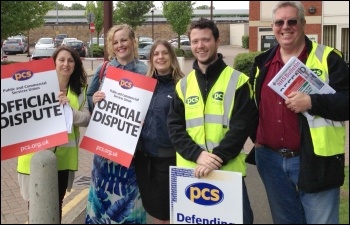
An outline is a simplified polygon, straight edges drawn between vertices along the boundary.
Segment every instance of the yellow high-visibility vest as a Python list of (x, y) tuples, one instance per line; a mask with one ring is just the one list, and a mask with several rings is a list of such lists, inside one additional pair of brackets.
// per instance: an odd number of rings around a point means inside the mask
[[(68, 143), (56, 147), (54, 151), (57, 159), (57, 166), (58, 170), (67, 170), (78, 171), (78, 145), (80, 133), (79, 131), (79, 127), (73, 126), (72, 132), (68, 134)], [(83, 107), (86, 101), (86, 87), (84, 87), (83, 92), (78, 96), (69, 89), (67, 91), (67, 97), (69, 98), (71, 107), (78, 110)], [(25, 174), (30, 174), (30, 162), (32, 157), (34, 153), (30, 153), (22, 156), (19, 156), (18, 159), (17, 172)]]
[[(229, 129), (229, 120), (233, 110), (235, 93), (237, 89), (248, 81), (248, 77), (244, 74), (228, 66), (222, 71), (222, 72), (209, 93), (206, 103), (205, 105), (197, 82), (194, 69), (190, 74), (179, 81), (176, 86), (176, 91), (179, 97), (184, 102), (185, 110), (186, 130), (191, 137), (201, 148), (211, 152), (213, 148), (219, 145), (220, 141), (224, 138), (225, 134)], [(242, 151), (236, 158), (232, 159), (224, 166), (220, 168), (221, 170), (241, 172), (244, 177), (246, 174), (246, 167), (245, 160), (246, 154)], [(177, 166), (194, 168), (197, 164), (196, 163), (185, 159), (178, 153), (176, 154)]]

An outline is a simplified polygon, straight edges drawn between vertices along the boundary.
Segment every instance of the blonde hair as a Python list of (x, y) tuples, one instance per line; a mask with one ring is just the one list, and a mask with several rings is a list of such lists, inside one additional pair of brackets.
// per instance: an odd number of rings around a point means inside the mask
[(133, 41), (134, 44), (133, 49), (134, 55), (134, 59), (138, 59), (138, 51), (137, 42), (134, 31), (133, 30), (129, 25), (125, 24), (119, 24), (121, 25), (116, 25), (110, 28), (107, 34), (107, 38), (106, 40), (107, 46), (106, 48), (108, 55), (109, 60), (116, 57), (113, 48), (113, 41), (115, 32), (122, 30), (127, 30), (129, 34), (129, 38)]
[(155, 50), (158, 45), (163, 45), (168, 50), (170, 57), (171, 65), (170, 65), (172, 73), (172, 78), (176, 84), (183, 76), (184, 78), (184, 73), (182, 72), (178, 62), (176, 54), (174, 49), (168, 41), (164, 40), (156, 40), (153, 44), (150, 50), (149, 66), (148, 68), (147, 75), (145, 76), (152, 77), (156, 70), (153, 63), (154, 53)]

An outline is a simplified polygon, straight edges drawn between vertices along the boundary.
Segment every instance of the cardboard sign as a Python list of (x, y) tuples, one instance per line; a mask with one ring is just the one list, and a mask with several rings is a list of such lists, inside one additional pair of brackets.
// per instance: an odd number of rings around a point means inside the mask
[(135, 73), (110, 66), (108, 67), (106, 76), (101, 89), (106, 95), (105, 99), (96, 104), (89, 124), (80, 145), (81, 148), (116, 162), (126, 167), (130, 166), (142, 127), (156, 83), (155, 79)]
[(59, 145), (64, 144), (68, 142), (68, 135), (63, 110), (63, 106), (58, 103), (59, 85), (57, 75), (54, 63), (52, 58), (48, 59), (38, 60), (28, 62), (18, 63), (1, 66), (1, 160), (4, 160), (50, 148)]
[(194, 169), (170, 166), (170, 224), (243, 224), (242, 174), (237, 172), (224, 171), (220, 170), (213, 170), (207, 177), (196, 178), (194, 175)]

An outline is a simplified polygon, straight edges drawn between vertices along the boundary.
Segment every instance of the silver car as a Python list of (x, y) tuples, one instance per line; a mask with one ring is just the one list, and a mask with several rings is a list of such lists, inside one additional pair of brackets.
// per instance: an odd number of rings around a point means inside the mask
[(29, 46), (27, 42), (21, 38), (18, 38), (14, 37), (6, 40), (3, 42), (3, 46), (2, 47), (5, 54), (15, 54), (19, 53), (22, 54), (28, 52), (29, 48)]

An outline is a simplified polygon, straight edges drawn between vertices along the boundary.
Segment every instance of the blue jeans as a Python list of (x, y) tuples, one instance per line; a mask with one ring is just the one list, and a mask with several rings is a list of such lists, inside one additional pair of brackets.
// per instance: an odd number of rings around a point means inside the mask
[(255, 152), (256, 165), (266, 191), (274, 224), (339, 224), (340, 187), (330, 189), (325, 191), (314, 193), (306, 193), (298, 189), (298, 181), (300, 162), (299, 156), (290, 158), (285, 158), (277, 152), (267, 147), (258, 147)]

